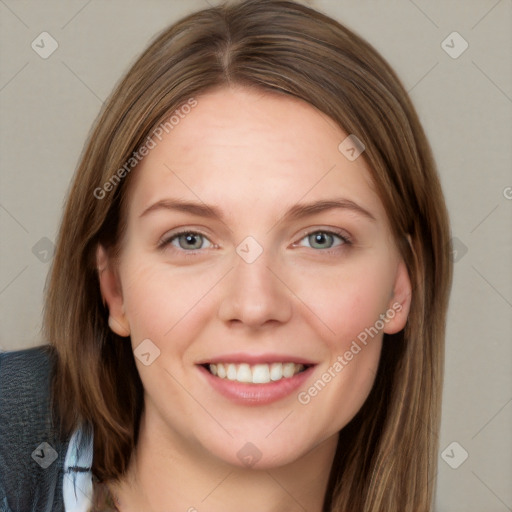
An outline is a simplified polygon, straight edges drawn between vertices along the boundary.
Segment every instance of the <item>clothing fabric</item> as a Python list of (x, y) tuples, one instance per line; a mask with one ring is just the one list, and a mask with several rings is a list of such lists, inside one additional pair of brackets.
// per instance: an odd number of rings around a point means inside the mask
[(50, 389), (51, 377), (56, 358), (54, 350), (51, 346), (46, 345), (24, 350), (0, 353), (0, 512), (118, 512), (115, 500), (106, 484), (98, 481), (92, 473), (93, 449), (93, 432), (89, 425), (83, 425), (77, 429), (68, 440), (62, 441), (53, 423), (50, 404)]
[(82, 429), (78, 429), (71, 437), (65, 460), (64, 467), (63, 496), (65, 512), (89, 512), (92, 507), (93, 493), (92, 471), (91, 471), (93, 455), (93, 440), (92, 436), (87, 436)]
[[(70, 440), (62, 441), (53, 424), (50, 405), (50, 380), (55, 357), (52, 347), (46, 345), (29, 349), (0, 353), (0, 512), (84, 512), (88, 510), (86, 496), (91, 497), (91, 488), (87, 480), (92, 460), (92, 435), (86, 438), (83, 431), (77, 431)], [(66, 492), (66, 504), (64, 498)]]

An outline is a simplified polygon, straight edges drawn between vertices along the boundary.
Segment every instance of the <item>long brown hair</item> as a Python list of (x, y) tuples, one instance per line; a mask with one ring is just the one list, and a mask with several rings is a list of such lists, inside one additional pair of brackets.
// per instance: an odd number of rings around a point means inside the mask
[(125, 472), (137, 440), (139, 420), (143, 406), (143, 391), (130, 344), (109, 330), (107, 309), (101, 300), (95, 256), (99, 242), (115, 253), (124, 228), (123, 200), (136, 164), (135, 153), (149, 141), (154, 129), (176, 111), (214, 87), (234, 84), (298, 97), (331, 117), (345, 132), (356, 135), (367, 146), (363, 155), (371, 169), (374, 183), (388, 215), (393, 234), (413, 282), (412, 302), (407, 325), (399, 334), (385, 335), (379, 368), (372, 391), (358, 414), (341, 432), (324, 506), (324, 511), (393, 512), (418, 512), (431, 510), (436, 469), (443, 369), (445, 322), (452, 275), (447, 212), (430, 147), (410, 99), (393, 70), (368, 43), (336, 21), (299, 3), (286, 0), (245, 0), (203, 10), (185, 18), (163, 31), (137, 60), (106, 101), (87, 142), (68, 197), (47, 289), (44, 321), (45, 333), (57, 356), (53, 384), (54, 411), (64, 440), (80, 425), (87, 425), (94, 430), (93, 473), (101, 480), (119, 479)]

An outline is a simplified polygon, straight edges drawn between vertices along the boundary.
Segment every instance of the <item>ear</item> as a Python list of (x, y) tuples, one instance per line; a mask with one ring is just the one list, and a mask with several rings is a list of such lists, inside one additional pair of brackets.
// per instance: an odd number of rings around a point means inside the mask
[(130, 326), (125, 315), (121, 284), (115, 268), (111, 259), (102, 245), (98, 245), (96, 253), (96, 260), (100, 290), (104, 303), (107, 304), (109, 312), (109, 326), (112, 331), (122, 337), (126, 337), (130, 335)]
[(386, 314), (389, 320), (385, 325), (384, 332), (388, 334), (394, 334), (400, 331), (405, 327), (409, 313), (412, 297), (412, 289), (407, 267), (401, 258), (396, 271), (395, 281), (393, 289)]

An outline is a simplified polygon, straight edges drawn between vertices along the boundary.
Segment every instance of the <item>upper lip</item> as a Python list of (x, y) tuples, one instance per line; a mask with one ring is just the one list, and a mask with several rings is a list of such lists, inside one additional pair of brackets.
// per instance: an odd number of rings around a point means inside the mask
[(305, 358), (292, 355), (282, 354), (258, 354), (236, 353), (229, 354), (221, 355), (202, 360), (197, 363), (199, 365), (225, 363), (234, 363), (232, 364), (246, 363), (250, 365), (270, 363), (283, 363), (292, 362), (298, 364), (309, 365), (313, 365), (317, 363)]

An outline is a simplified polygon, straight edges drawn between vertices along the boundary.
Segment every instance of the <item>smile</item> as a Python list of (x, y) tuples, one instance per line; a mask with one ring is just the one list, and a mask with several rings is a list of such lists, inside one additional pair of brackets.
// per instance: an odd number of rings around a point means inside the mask
[(265, 384), (291, 378), (299, 373), (303, 372), (307, 367), (303, 364), (298, 364), (291, 362), (275, 362), (270, 364), (256, 364), (252, 365), (247, 363), (233, 364), (235, 363), (221, 363), (204, 365), (208, 371), (213, 375), (221, 379), (225, 379), (242, 383)]
[(265, 405), (293, 396), (298, 389), (303, 386), (313, 373), (316, 363), (292, 356), (266, 355), (253, 356), (245, 354), (232, 354), (200, 362), (196, 365), (206, 383), (215, 391), (231, 401), (240, 405), (251, 406)]

